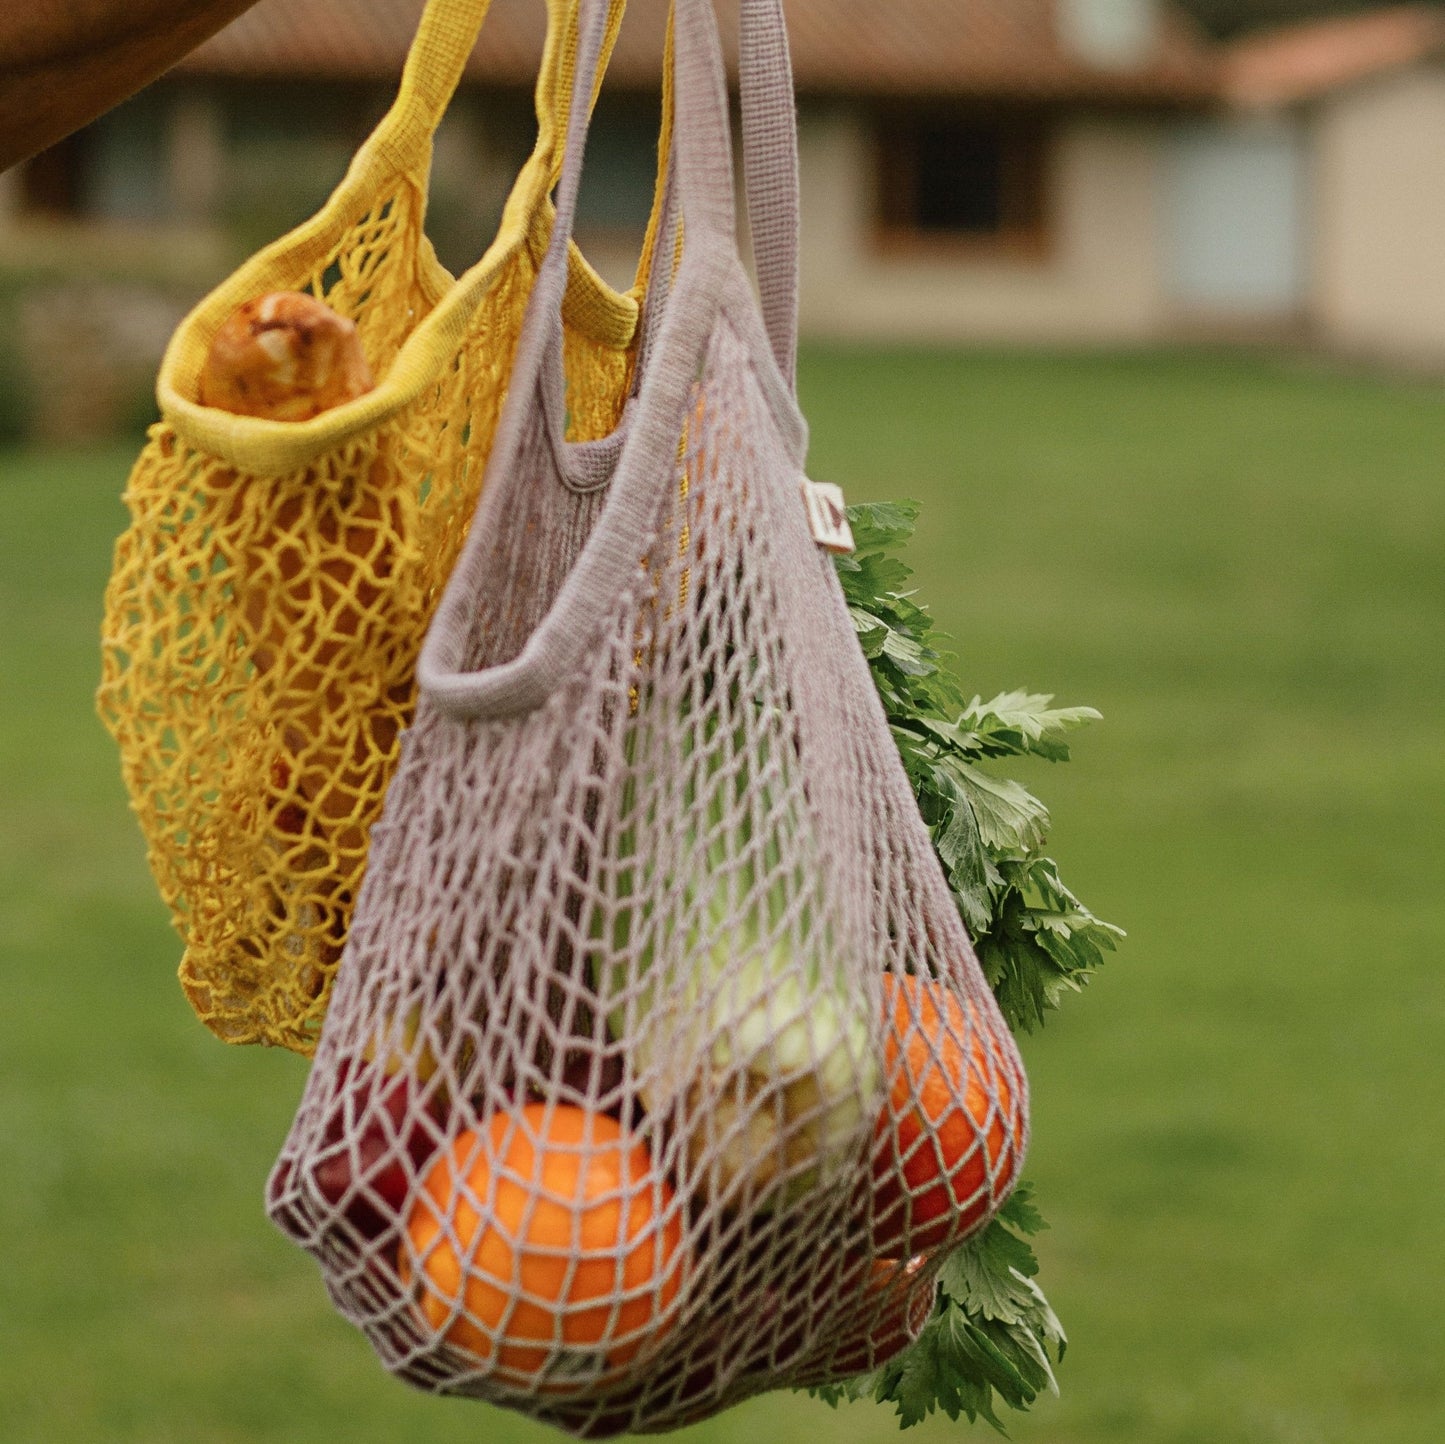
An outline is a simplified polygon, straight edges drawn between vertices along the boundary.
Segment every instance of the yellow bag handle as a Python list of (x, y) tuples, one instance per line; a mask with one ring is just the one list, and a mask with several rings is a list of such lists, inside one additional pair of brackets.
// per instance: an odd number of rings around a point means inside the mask
[[(195, 398), (210, 340), (224, 320), (242, 303), (269, 290), (295, 287), (295, 277), (324, 269), (338, 232), (365, 213), (386, 184), (405, 184), (424, 210), (432, 141), (490, 8), (491, 0), (428, 0), (405, 64), (396, 100), (356, 155), (336, 190), (317, 214), (257, 253), (198, 304), (177, 329), (164, 355), (157, 381), (157, 402), (164, 417), (192, 446), (252, 475), (274, 475), (299, 470), (347, 440), (381, 425), (418, 397), (455, 352), (475, 311), (507, 261), (524, 245), (540, 258), (550, 232), (553, 211), (548, 196), (560, 167), (559, 140), (565, 133), (567, 100), (575, 57), (578, 0), (547, 0), (547, 39), (536, 88), (538, 138), (508, 197), (497, 235), (481, 259), (454, 282), (422, 234), (417, 259), (421, 285), (431, 303), (371, 392), (307, 421), (287, 422), (239, 416), (200, 405)], [(637, 331), (640, 292), (615, 293), (574, 247), (564, 315), (604, 345), (627, 347)], [(605, 44), (609, 55), (622, 20), (626, 0), (610, 0)], [(655, 205), (643, 259), (651, 255), (661, 204)], [(670, 136), (671, 91), (664, 95), (664, 137)]]

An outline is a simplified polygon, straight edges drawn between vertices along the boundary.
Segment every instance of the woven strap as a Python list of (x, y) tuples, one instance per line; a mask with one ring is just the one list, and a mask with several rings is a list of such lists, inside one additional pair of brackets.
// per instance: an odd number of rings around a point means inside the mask
[(800, 189), (796, 111), (788, 37), (781, 0), (743, 0), (740, 25), (740, 72), (745, 186), (754, 263), (758, 277), (763, 317), (779, 370), (791, 389), (795, 389), (799, 288)]
[[(409, 156), (429, 145), (453, 98), (490, 9), (492, 0), (427, 0), (404, 66), (396, 104), (377, 130), (381, 145), (395, 154)], [(564, 127), (571, 102), (577, 19), (577, 0), (546, 0), (548, 15), (547, 36), (536, 94), (539, 151), (550, 156), (554, 180), (560, 173), (561, 160), (556, 143)], [(626, 0), (610, 0), (594, 98), (622, 22)]]
[[(399, 180), (409, 196), (424, 195), (433, 138), (489, 11), (491, 0), (428, 0), (410, 48), (395, 101), (353, 158), (347, 172), (320, 212), (259, 251), (197, 305), (171, 338), (157, 378), (157, 400), (163, 416), (196, 449), (250, 474), (278, 475), (309, 466), (347, 442), (376, 431), (430, 388), (464, 343), (478, 311), (515, 255), (545, 232), (552, 212), (548, 194), (560, 169), (558, 121), (571, 104), (570, 88), (559, 98), (559, 74), (570, 76), (578, 0), (546, 0), (545, 50), (536, 85), (537, 139), (509, 194), (495, 238), (484, 255), (454, 280), (441, 270), (423, 236), (416, 263), (429, 301), (372, 392), (303, 422), (238, 416), (198, 404), (197, 380), (214, 332), (239, 304), (272, 289), (303, 289), (333, 261), (338, 237), (353, 228)], [(607, 344), (623, 348), (635, 339), (639, 318), (638, 294), (617, 295), (573, 249), (568, 322)], [(603, 54), (607, 56), (620, 24), (625, 0), (610, 0)], [(660, 209), (649, 227), (655, 234)]]
[[(799, 193), (795, 104), (782, 0), (742, 0), (740, 24), (745, 192), (763, 319), (776, 365), (790, 392), (794, 392), (797, 336)], [(551, 299), (564, 277), (585, 160), (590, 114), (577, 103), (585, 83), (592, 83), (594, 97), (616, 36), (610, 12), (595, 60), (595, 74), (582, 64), (580, 39), (566, 49), (578, 62), (556, 200), (558, 207), (548, 253), (537, 282), (536, 310), (555, 316), (542, 359), (542, 398), (564, 481), (578, 491), (594, 490), (608, 483), (625, 439), (625, 427), (606, 438), (584, 443), (567, 443), (561, 318)], [(639, 276), (647, 279), (638, 379), (645, 373), (660, 317), (664, 314), (681, 247), (681, 188), (675, 182), (673, 132), (676, 54), (676, 2), (669, 16), (664, 62), (664, 120), (659, 181)], [(697, 104), (690, 108), (689, 133), (698, 139), (694, 151), (722, 160), (726, 174), (713, 174), (722, 239), (734, 240), (733, 175), (725, 102), (720, 130), (715, 105), (720, 56), (700, 34), (691, 44), (692, 53), (709, 54), (713, 65), (705, 80), (701, 64), (695, 81)]]
[[(737, 251), (728, 107), (720, 44), (710, 0), (676, 0), (674, 186), (685, 234), (681, 263), (663, 310), (660, 331), (647, 359), (638, 396), (615, 434), (599, 441), (571, 445), (561, 441), (555, 353), (556, 315), (564, 288), (567, 246), (584, 159), (588, 118), (581, 107), (572, 108), (551, 245), (532, 292), (528, 320), (515, 357), (512, 388), (493, 448), (491, 466), (510, 467), (537, 405), (544, 407), (560, 476), (579, 491), (601, 485), (618, 469), (605, 506), (555, 602), (516, 657), (476, 673), (463, 670), (480, 571), (485, 569), (489, 509), (505, 504), (504, 487), (487, 487), (470, 537), (428, 633), (416, 670), (420, 689), (446, 714), (461, 718), (496, 717), (531, 711), (545, 701), (585, 640), (590, 622), (604, 612), (638, 566), (637, 543), (655, 506), (661, 479), (670, 469), (698, 357), (723, 299), (749, 295)], [(793, 456), (800, 469), (807, 436), (786, 378), (767, 362), (772, 354), (760, 320), (754, 320), (760, 336), (753, 352)], [(601, 0), (582, 0), (585, 40), (579, 48), (578, 88), (590, 78), (581, 56), (595, 63), (600, 48)]]
[[(740, 78), (745, 199), (763, 319), (778, 369), (790, 391), (795, 392), (799, 293), (800, 194), (796, 111), (788, 38), (781, 0), (740, 0)], [(670, 169), (658, 182), (668, 187), (654, 206), (653, 224), (672, 244), (657, 244), (644, 292), (650, 300), (642, 320), (641, 355), (646, 358), (681, 249), (679, 200)], [(670, 17), (664, 69), (667, 84), (672, 79), (674, 27)]]

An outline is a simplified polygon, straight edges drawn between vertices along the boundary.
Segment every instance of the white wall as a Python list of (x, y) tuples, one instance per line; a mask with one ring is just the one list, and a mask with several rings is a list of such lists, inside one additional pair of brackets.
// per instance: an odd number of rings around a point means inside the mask
[(883, 250), (876, 242), (873, 206), (873, 150), (866, 118), (851, 106), (804, 107), (800, 135), (803, 196), (802, 323), (805, 334), (853, 339), (1056, 343), (1063, 344), (1148, 340), (1163, 334), (1167, 324), (1160, 194), (1164, 123), (1140, 118), (1080, 117), (1061, 122), (1052, 159), (1052, 242), (1045, 257), (982, 256), (958, 249)]
[(1182, 124), (1171, 138), (1167, 206), (1169, 221), (1169, 284), (1171, 296), (1183, 309), (1224, 319), (1280, 319), (1295, 316), (1305, 305), (1308, 279), (1307, 212), (1307, 148), (1304, 130), (1294, 115), (1267, 118), (1200, 121)]
[(1322, 104), (1317, 113), (1317, 259), (1313, 312), (1324, 338), (1339, 347), (1434, 365), (1445, 364), (1445, 69), (1428, 65), (1339, 94)]

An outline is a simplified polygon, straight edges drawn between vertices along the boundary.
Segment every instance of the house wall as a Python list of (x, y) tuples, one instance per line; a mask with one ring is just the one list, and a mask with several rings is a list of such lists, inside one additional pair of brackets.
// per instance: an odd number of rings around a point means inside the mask
[(1341, 349), (1430, 365), (1445, 364), (1445, 124), (1445, 68), (1423, 66), (1322, 101), (1316, 115), (1314, 320), (1323, 340)]
[(805, 106), (800, 121), (803, 229), (801, 323), (805, 334), (848, 339), (1081, 344), (1155, 339), (1166, 331), (1168, 320), (1163, 254), (1160, 177), (1166, 121), (1082, 115), (1061, 120), (1053, 149), (1051, 240), (1043, 255), (986, 256), (960, 247), (883, 249), (876, 238), (873, 192), (874, 149), (867, 117), (853, 106)]
[(1180, 125), (1171, 138), (1168, 195), (1169, 289), (1182, 314), (1203, 323), (1258, 325), (1295, 322), (1308, 301), (1310, 144), (1299, 116), (1285, 115), (1204, 118)]

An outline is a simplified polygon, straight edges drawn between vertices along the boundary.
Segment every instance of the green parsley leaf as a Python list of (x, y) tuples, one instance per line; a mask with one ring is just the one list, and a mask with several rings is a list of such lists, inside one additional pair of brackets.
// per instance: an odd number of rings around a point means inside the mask
[[(1055, 861), (1044, 853), (1050, 821), (1045, 806), (1017, 781), (985, 771), (979, 764), (1028, 755), (1059, 763), (1069, 758), (1068, 735), (1100, 714), (1088, 707), (1054, 708), (1052, 696), (1019, 690), (970, 700), (947, 665), (954, 660), (928, 612), (905, 590), (912, 570), (892, 553), (911, 537), (920, 511), (916, 502), (859, 504), (847, 509), (856, 551), (834, 559), (853, 624), (931, 839), (982, 966), (1008, 1024), (1016, 1032), (1033, 1031), (1067, 995), (1080, 991), (1124, 933), (1095, 916), (1064, 884)], [(1067, 1336), (1037, 1281), (1038, 1263), (1028, 1239), (1046, 1227), (1027, 1183), (1020, 1183), (993, 1222), (944, 1263), (935, 1309), (914, 1346), (872, 1374), (812, 1392), (832, 1404), (867, 1397), (894, 1405), (905, 1429), (937, 1410), (954, 1419), (983, 1420), (1003, 1434), (998, 1405), (1026, 1411), (1045, 1389), (1057, 1393), (1054, 1365), (1064, 1357)]]
[(929, 613), (904, 590), (913, 573), (892, 552), (911, 536), (920, 510), (916, 502), (858, 504), (847, 509), (856, 551), (834, 559), (853, 622), (915, 795), (953, 895), (1006, 1019), (1015, 1031), (1033, 1031), (1067, 995), (1079, 991), (1123, 933), (1095, 916), (1064, 886), (1054, 861), (1045, 854), (1050, 819), (1044, 805), (1021, 783), (986, 770), (980, 763), (1031, 755), (1058, 762), (1068, 759), (1067, 735), (1100, 715), (1089, 707), (1055, 708), (1049, 695), (1015, 689), (985, 701), (976, 694), (969, 700), (947, 665), (952, 658)]

